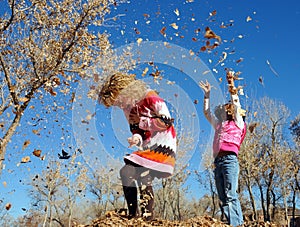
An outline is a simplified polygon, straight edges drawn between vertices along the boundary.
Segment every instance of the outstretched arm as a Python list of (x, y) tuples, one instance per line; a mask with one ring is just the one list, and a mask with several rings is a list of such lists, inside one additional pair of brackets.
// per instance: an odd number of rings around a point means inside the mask
[(210, 108), (210, 96), (211, 86), (209, 82), (207, 81), (203, 82), (202, 80), (199, 84), (199, 85), (202, 89), (204, 91), (204, 95), (203, 110), (204, 114), (207, 119), (211, 124), (214, 128), (216, 127), (217, 123), (215, 118), (213, 114), (211, 113)]
[(233, 71), (228, 71), (226, 77), (228, 82), (229, 90), (229, 91), (231, 95), (231, 101), (234, 107), (234, 115), (233, 113), (234, 119), (239, 128), (243, 129), (244, 127), (244, 123), (242, 115), (244, 114), (244, 110), (241, 107), (241, 106), (238, 94), (238, 88), (235, 87), (234, 82), (235, 78), (234, 73)]

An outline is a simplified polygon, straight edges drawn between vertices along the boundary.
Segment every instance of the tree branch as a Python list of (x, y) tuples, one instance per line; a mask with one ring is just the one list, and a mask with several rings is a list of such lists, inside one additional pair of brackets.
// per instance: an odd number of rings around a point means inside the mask
[(8, 87), (10, 94), (12, 98), (14, 104), (17, 105), (19, 104), (19, 101), (17, 95), (16, 95), (14, 86), (13, 86), (9, 76), (9, 74), (6, 68), (7, 68), (4, 61), (4, 60), (1, 52), (0, 55), (0, 59), (1, 65), (3, 69), (5, 77)]

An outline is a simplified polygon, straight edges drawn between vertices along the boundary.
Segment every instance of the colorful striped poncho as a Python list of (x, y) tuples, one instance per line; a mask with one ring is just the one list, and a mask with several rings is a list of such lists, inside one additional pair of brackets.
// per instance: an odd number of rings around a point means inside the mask
[(141, 144), (141, 149), (132, 153), (124, 158), (136, 164), (162, 173), (160, 177), (167, 177), (173, 174), (175, 164), (176, 144), (176, 134), (169, 111), (166, 104), (162, 98), (160, 98), (156, 92), (149, 90), (144, 98), (140, 101), (131, 109), (123, 109), (125, 115), (128, 121), (132, 133), (140, 138)]

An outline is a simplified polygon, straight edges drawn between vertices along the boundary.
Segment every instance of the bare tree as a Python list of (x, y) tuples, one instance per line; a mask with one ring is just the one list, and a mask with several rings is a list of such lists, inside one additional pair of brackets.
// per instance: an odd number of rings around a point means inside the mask
[(91, 211), (96, 217), (100, 217), (108, 211), (111, 210), (116, 210), (121, 208), (125, 205), (121, 201), (121, 196), (123, 199), (123, 190), (122, 185), (120, 179), (118, 179), (119, 169), (111, 164), (111, 166), (106, 168), (98, 169), (92, 172), (91, 175), (87, 181), (87, 190), (91, 193), (92, 197), (97, 198), (92, 202), (93, 206)]
[(202, 172), (196, 171), (196, 178), (199, 183), (208, 189), (210, 195), (206, 196), (206, 200), (210, 200), (210, 204), (208, 206), (205, 210), (209, 210), (209, 212), (212, 217), (216, 217), (216, 216), (219, 211), (219, 199), (216, 190), (214, 176), (213, 171), (214, 167), (212, 153), (211, 147), (210, 149), (206, 150), (203, 156), (202, 155), (204, 166), (204, 171)]
[(296, 202), (296, 198), (300, 191), (300, 180), (299, 182), (300, 176), (300, 126), (300, 114), (299, 114), (292, 120), (289, 128), (295, 142), (295, 148), (291, 149), (292, 157), (293, 168), (292, 169), (293, 177), (294, 181), (290, 182), (291, 189), (292, 191), (292, 202), (293, 206), (292, 207), (292, 211), (293, 223), (292, 221), (291, 226), (295, 226), (295, 220)]
[(54, 214), (55, 210), (54, 209), (62, 203), (62, 199), (59, 195), (62, 191), (64, 186), (65, 188), (67, 178), (62, 174), (62, 170), (60, 162), (56, 161), (52, 161), (47, 167), (47, 170), (44, 170), (42, 174), (38, 174), (33, 177), (31, 184), (33, 188), (30, 192), (30, 194), (33, 199), (34, 203), (38, 204), (44, 208), (44, 215), (43, 226), (52, 226), (53, 221), (55, 216)]
[(0, 21), (0, 116), (4, 117), (4, 113), (7, 112), (6, 119), (4, 119), (2, 124), (3, 134), (0, 139), (0, 169), (2, 169), (2, 165), (5, 158), (6, 149), (7, 145), (11, 139), (32, 99), (38, 98), (43, 99), (43, 95), (36, 96), (37, 92), (44, 91), (55, 96), (60, 89), (67, 93), (74, 82), (80, 78), (86, 76), (86, 70), (93, 66), (99, 59), (111, 53), (111, 47), (107, 35), (99, 33), (97, 34), (91, 30), (91, 25), (96, 26), (101, 26), (105, 21), (105, 17), (110, 11), (110, 7), (118, 3), (114, 0), (101, 0), (85, 1), (65, 0), (57, 2), (53, 1), (24, 1), (15, 0), (6, 2), (7, 10)]
[[(245, 140), (242, 152), (240, 157), (241, 161), (241, 174), (245, 177), (244, 182), (251, 198), (253, 210), (255, 207), (255, 202), (252, 191), (252, 187), (255, 186), (259, 189), (261, 206), (263, 211), (265, 222), (274, 219), (279, 200), (282, 199), (282, 194), (276, 192), (279, 190), (278, 185), (283, 182), (280, 181), (282, 175), (279, 169), (288, 167), (282, 162), (283, 154), (282, 148), (284, 145), (284, 130), (283, 130), (289, 116), (289, 111), (285, 105), (281, 102), (265, 97), (254, 102), (254, 111), (255, 118), (250, 121), (248, 129), (249, 133)], [(254, 209), (254, 215), (256, 212)]]

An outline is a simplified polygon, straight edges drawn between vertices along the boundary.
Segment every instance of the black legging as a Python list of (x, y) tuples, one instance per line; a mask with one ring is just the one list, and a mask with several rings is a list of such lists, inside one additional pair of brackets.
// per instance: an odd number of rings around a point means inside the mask
[(125, 199), (127, 203), (130, 218), (137, 216), (137, 206), (138, 208), (137, 192), (136, 181), (140, 191), (140, 195), (141, 203), (140, 201), (141, 211), (142, 216), (149, 220), (153, 217), (153, 211), (154, 197), (153, 193), (152, 182), (154, 178), (153, 173), (150, 169), (128, 162), (121, 168), (120, 173)]

